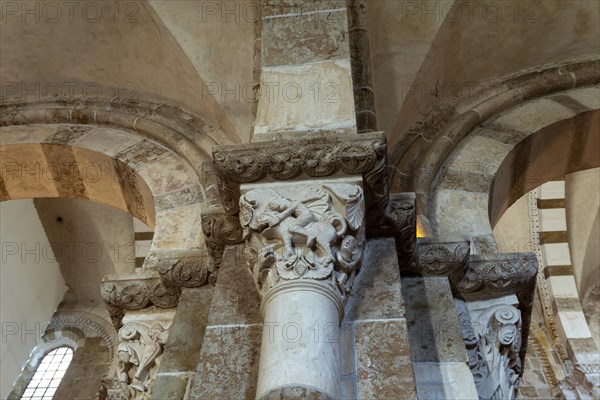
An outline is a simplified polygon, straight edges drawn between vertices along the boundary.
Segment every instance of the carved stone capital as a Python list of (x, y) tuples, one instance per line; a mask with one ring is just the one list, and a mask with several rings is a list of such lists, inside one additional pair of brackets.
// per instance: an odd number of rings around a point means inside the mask
[(242, 242), (242, 229), (239, 221), (239, 217), (235, 214), (229, 214), (221, 208), (216, 208), (213, 207), (203, 210), (202, 217), (202, 227), (208, 252), (208, 280), (210, 284), (215, 284), (223, 253), (226, 245), (233, 245)]
[(363, 191), (357, 184), (333, 182), (319, 184), (309, 183), (275, 187), (263, 187), (249, 190), (240, 197), (240, 219), (246, 242), (245, 254), (260, 294), (264, 296), (268, 291), (285, 282), (308, 279), (320, 282), (330, 287), (342, 300), (346, 299), (352, 287), (355, 276), (361, 266), (365, 239), (364, 219), (365, 215)]
[(513, 304), (497, 304), (480, 309), (471, 310), (462, 299), (455, 299), (455, 303), (469, 360), (468, 364), (473, 374), (476, 386), (480, 399), (514, 399), (518, 388), (519, 378), (522, 371), (522, 362), (520, 354), (523, 341), (522, 320), (520, 311)]
[(168, 336), (168, 327), (171, 321), (155, 320), (151, 318), (137, 319), (133, 321), (127, 321), (118, 330), (117, 362), (107, 377), (103, 379), (101, 393), (105, 399), (126, 400), (145, 400), (150, 398), (153, 384)]
[(370, 234), (381, 236), (395, 236), (400, 265), (409, 265), (413, 260), (416, 243), (416, 208), (415, 204), (416, 198), (414, 193), (395, 193), (390, 195), (389, 199), (380, 209), (369, 209), (368, 230)]
[(176, 306), (178, 302), (180, 294), (180, 290), (174, 287), (166, 286), (159, 276), (157, 271), (153, 270), (139, 271), (133, 275), (125, 276), (109, 275), (104, 278), (101, 284), (101, 295), (109, 307), (115, 326), (120, 326), (120, 320), (123, 315), (123, 310), (137, 310), (154, 305), (160, 308), (172, 308)]

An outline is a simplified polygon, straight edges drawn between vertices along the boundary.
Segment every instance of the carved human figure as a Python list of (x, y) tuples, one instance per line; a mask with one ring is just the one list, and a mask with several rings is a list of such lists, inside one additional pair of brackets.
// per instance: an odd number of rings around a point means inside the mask
[(364, 203), (362, 189), (356, 185), (341, 183), (334, 183), (320, 186), (307, 188), (286, 188), (285, 196), (272, 188), (252, 189), (240, 197), (240, 222), (245, 231), (246, 253), (256, 285), (263, 295), (282, 280), (313, 279), (325, 282), (339, 292), (345, 298), (353, 283), (355, 274), (361, 262), (364, 245)]
[(258, 218), (259, 226), (262, 230), (275, 227), (283, 221), (286, 221), (286, 229), (282, 233), (282, 238), (284, 242), (287, 257), (291, 258), (295, 257), (293, 242), (294, 235), (299, 234), (306, 238), (307, 247), (312, 248), (316, 239), (315, 235), (308, 232), (306, 228), (308, 225), (317, 221), (312, 212), (303, 204), (299, 202), (292, 202), (281, 196), (276, 196), (270, 200), (265, 210)]
[[(118, 377), (119, 383), (127, 399), (141, 399), (148, 390), (151, 385), (152, 378), (150, 375), (151, 370), (155, 365), (158, 357), (162, 354), (163, 348), (167, 338), (168, 333), (160, 324), (156, 323), (149, 327), (144, 326), (137, 324), (128, 324), (122, 327), (119, 331), (119, 336), (124, 342), (120, 343), (117, 349), (117, 354), (119, 362)], [(133, 378), (131, 375), (133, 369)]]
[(344, 294), (348, 292), (353, 283), (355, 275), (357, 271), (357, 267), (360, 261), (362, 253), (361, 252), (357, 241), (352, 235), (348, 235), (343, 238), (340, 249), (336, 255), (336, 259), (340, 269), (337, 274), (337, 281), (341, 292)]

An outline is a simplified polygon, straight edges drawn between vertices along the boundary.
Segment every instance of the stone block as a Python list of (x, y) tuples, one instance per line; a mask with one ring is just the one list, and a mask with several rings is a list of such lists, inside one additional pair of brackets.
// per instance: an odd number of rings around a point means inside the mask
[(233, 399), (253, 399), (256, 394), (256, 386), (258, 375), (259, 358), (262, 336), (262, 325), (251, 325), (249, 326), (224, 326), (208, 327), (205, 334), (204, 341), (199, 362), (194, 375), (191, 388), (190, 400)]
[(184, 398), (189, 379), (191, 374), (187, 373), (181, 373), (183, 374), (170, 375), (164, 375), (158, 374), (154, 382), (152, 389), (152, 393), (151, 400), (179, 400)]
[(347, 129), (356, 133), (356, 126), (350, 60), (340, 60), (338, 61), (324, 61), (312, 64), (297, 66), (271, 67), (264, 67), (261, 74), (261, 95), (259, 100), (253, 140), (269, 140), (273, 137), (266, 134), (334, 129), (339, 130)]
[(530, 133), (534, 132), (543, 127), (564, 119), (571, 117), (574, 113), (567, 108), (549, 99), (543, 99), (529, 102), (521, 106), (509, 111), (496, 120), (497, 122), (505, 126), (518, 130)]
[(402, 291), (406, 306), (406, 318), (408, 329), (408, 335), (415, 362), (442, 362), (449, 361), (466, 362), (467, 358), (459, 323), (448, 279), (444, 277), (423, 278), (419, 277), (402, 279)]
[(193, 371), (196, 366), (202, 345), (203, 338), (214, 289), (212, 286), (205, 286), (198, 288), (189, 288), (183, 289), (178, 305), (174, 320), (169, 330), (169, 335), (165, 347), (161, 364), (159, 370), (159, 374), (169, 372)]
[(355, 322), (357, 373), (357, 399), (416, 399), (416, 390), (411, 358), (411, 350), (408, 343), (406, 331), (406, 325), (404, 320), (389, 320), (389, 321)]
[(436, 213), (439, 217), (437, 222), (439, 227), (440, 241), (459, 241), (467, 239), (473, 235), (491, 235), (492, 233), (488, 211), (488, 192), (470, 192), (459, 190), (441, 189), (436, 192), (435, 205)]
[(395, 243), (393, 237), (384, 239), (372, 239), (368, 241), (365, 248), (363, 265), (358, 275), (346, 307), (345, 321), (365, 320), (372, 319), (404, 318), (404, 302), (402, 298), (399, 267)]
[(243, 245), (227, 247), (224, 253), (216, 285), (209, 318), (209, 325), (240, 325), (257, 324), (262, 322), (260, 311), (261, 299), (255, 284), (243, 255)]
[(272, 17), (263, 20), (262, 41), (262, 63), (263, 67), (304, 64), (327, 60), (350, 59), (350, 52), (346, 9), (338, 11), (320, 11), (303, 14), (295, 14)]

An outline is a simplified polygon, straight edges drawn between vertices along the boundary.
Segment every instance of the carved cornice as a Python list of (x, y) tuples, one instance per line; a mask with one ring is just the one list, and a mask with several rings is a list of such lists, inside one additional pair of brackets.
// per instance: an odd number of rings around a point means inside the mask
[(470, 255), (470, 247), (469, 242), (431, 242), (421, 239), (417, 243), (414, 257), (407, 263), (400, 263), (404, 272), (417, 273), (427, 276), (448, 276), (454, 291), (467, 296), (477, 294), (477, 296), (492, 297), (500, 295), (515, 293), (523, 296), (535, 286), (537, 270), (537, 261), (535, 255), (530, 253), (520, 254), (511, 254), (507, 253), (487, 256)]
[(108, 307), (115, 326), (120, 326), (123, 314), (123, 310), (139, 310), (153, 305), (162, 308), (172, 308), (176, 306), (178, 302), (180, 294), (180, 289), (175, 287), (166, 286), (159, 276), (157, 270), (148, 270), (127, 276), (109, 275), (104, 278), (101, 284), (101, 294)]
[(462, 294), (479, 293), (486, 294), (494, 296), (504, 294), (516, 293), (518, 294), (523, 291), (530, 291), (535, 285), (535, 280), (537, 273), (537, 261), (534, 255), (529, 253), (513, 255), (507, 254), (502, 254), (491, 259), (483, 259), (476, 256), (472, 256), (465, 270), (450, 277), (454, 287)]
[(410, 263), (401, 265), (407, 271), (419, 273), (426, 276), (451, 276), (464, 270), (468, 264), (470, 253), (470, 247), (468, 242), (450, 242), (440, 243), (420, 241), (419, 240), (416, 253)]
[(279, 140), (253, 143), (240, 146), (218, 146), (213, 151), (213, 157), (217, 168), (223, 175), (225, 179), (233, 183), (247, 183), (259, 181), (268, 177), (274, 180), (287, 180), (299, 177), (310, 177), (317, 178), (338, 175), (362, 175), (372, 171), (378, 161), (386, 159), (386, 147), (384, 134), (380, 132), (358, 135), (298, 135), (299, 139)]

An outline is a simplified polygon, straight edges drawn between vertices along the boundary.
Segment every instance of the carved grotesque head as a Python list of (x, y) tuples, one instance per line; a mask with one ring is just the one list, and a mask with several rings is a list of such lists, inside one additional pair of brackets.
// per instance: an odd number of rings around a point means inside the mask
[(353, 236), (349, 235), (348, 235), (343, 238), (340, 248), (340, 250), (346, 259), (352, 259), (354, 255), (358, 250), (358, 245), (356, 240)]

